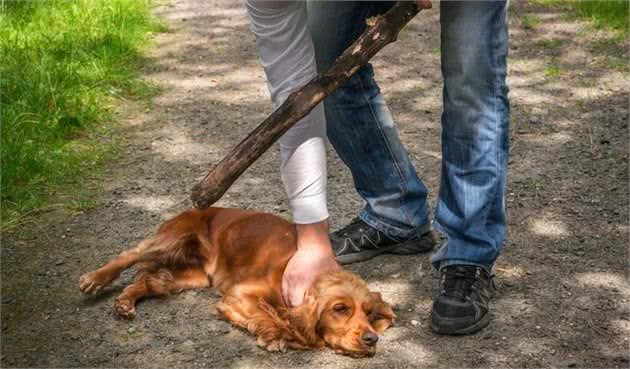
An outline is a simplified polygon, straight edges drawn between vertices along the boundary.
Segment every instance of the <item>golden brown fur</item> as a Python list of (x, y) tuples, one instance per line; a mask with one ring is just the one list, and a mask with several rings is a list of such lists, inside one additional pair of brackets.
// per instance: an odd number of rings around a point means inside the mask
[(126, 287), (115, 302), (114, 309), (119, 317), (130, 319), (136, 315), (135, 302), (144, 297), (166, 295), (184, 290), (214, 286), (224, 296), (215, 308), (232, 323), (255, 334), (260, 345), (271, 351), (289, 348), (304, 349), (319, 348), (327, 345), (341, 352), (355, 356), (374, 354), (377, 336), (392, 324), (394, 316), (391, 307), (382, 300), (379, 293), (370, 292), (362, 279), (346, 270), (319, 276), (306, 293), (304, 304), (294, 308), (286, 307), (281, 295), (281, 279), (288, 261), (296, 251), (296, 233), (294, 224), (273, 215), (237, 209), (210, 208), (201, 210), (191, 209), (162, 224), (154, 237), (146, 239), (135, 248), (122, 253), (98, 270), (83, 275), (80, 280), (80, 289), (87, 294), (97, 293), (119, 276), (121, 272), (134, 265), (138, 270), (134, 283)]

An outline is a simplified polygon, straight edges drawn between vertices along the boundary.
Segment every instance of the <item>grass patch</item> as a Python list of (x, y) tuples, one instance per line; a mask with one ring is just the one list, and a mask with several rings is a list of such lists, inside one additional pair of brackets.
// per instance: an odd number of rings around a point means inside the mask
[(50, 206), (53, 198), (72, 208), (82, 208), (94, 204), (86, 193), (92, 179), (99, 176), (101, 164), (115, 155), (116, 143), (110, 127), (118, 100), (126, 98), (143, 99), (155, 94), (155, 88), (138, 78), (150, 32), (165, 30), (151, 15), (151, 0), (64, 0), (31, 1), (2, 1), (0, 17), (0, 142), (1, 178), (0, 227), (5, 227), (15, 223), (20, 216)]
[(523, 27), (526, 29), (533, 29), (541, 23), (541, 21), (537, 16), (533, 15), (525, 15), (526, 16), (523, 16), (521, 22), (522, 20)]
[(556, 64), (549, 64), (545, 66), (544, 71), (544, 76), (546, 77), (553, 78), (558, 77), (562, 74), (562, 70), (560, 66)]
[(547, 6), (564, 8), (570, 11), (572, 15), (579, 18), (591, 20), (595, 27), (612, 29), (618, 32), (620, 36), (626, 38), (630, 30), (629, 18), (630, 14), (630, 1), (626, 0), (574, 0), (570, 1), (566, 0), (534, 0), (533, 2)]
[(579, 17), (590, 19), (596, 27), (605, 27), (614, 29), (622, 33), (627, 38), (629, 30), (629, 22), (630, 2), (627, 0), (590, 0), (588, 1), (578, 1), (571, 4), (575, 9)]
[(544, 39), (537, 42), (536, 45), (541, 48), (549, 50), (555, 50), (561, 47), (563, 43), (563, 39)]

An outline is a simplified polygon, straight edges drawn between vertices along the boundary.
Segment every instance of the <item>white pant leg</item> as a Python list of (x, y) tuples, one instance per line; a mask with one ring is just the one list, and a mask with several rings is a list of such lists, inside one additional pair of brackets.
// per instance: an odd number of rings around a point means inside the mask
[[(255, 35), (261, 61), (267, 77), (267, 82), (274, 108), (280, 106), (291, 92), (302, 86), (316, 75), (314, 48), (307, 22), (306, 3), (302, 1), (245, 0), (251, 24), (250, 27)], [(326, 152), (325, 148), (326, 126), (323, 105), (319, 105), (280, 138), (281, 158), (281, 175), (293, 214), (294, 222), (300, 224), (314, 223), (328, 218), (326, 190), (327, 182)]]

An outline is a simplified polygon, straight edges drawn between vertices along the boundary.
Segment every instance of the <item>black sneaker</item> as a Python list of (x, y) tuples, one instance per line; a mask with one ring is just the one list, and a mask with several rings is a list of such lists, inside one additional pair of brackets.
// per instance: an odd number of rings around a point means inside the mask
[(432, 329), (435, 333), (449, 335), (462, 335), (475, 333), (488, 325), (490, 321), (489, 303), (494, 291), (494, 285), (492, 279), (483, 268), (477, 266), (463, 265), (444, 266), (440, 271), (440, 290), (434, 300), (431, 315)]
[(337, 261), (341, 264), (347, 264), (364, 261), (376, 256), (384, 253), (404, 255), (414, 254), (428, 252), (432, 250), (436, 244), (436, 240), (434, 232), (429, 230), (421, 236), (408, 239), (399, 239), (388, 236), (381, 232), (371, 227), (359, 218), (355, 218), (350, 224), (330, 235), (333, 248)]

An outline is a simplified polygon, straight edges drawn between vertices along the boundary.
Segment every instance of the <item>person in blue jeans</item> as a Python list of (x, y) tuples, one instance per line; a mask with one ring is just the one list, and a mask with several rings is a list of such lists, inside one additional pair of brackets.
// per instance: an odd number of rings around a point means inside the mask
[[(392, 117), (374, 79), (372, 67), (367, 64), (326, 100), (323, 108), (318, 106), (280, 139), (280, 171), (296, 226), (297, 250), (288, 263), (282, 278), (283, 298), (288, 305), (295, 306), (302, 304), (305, 291), (319, 274), (335, 270), (342, 264), (362, 261), (384, 253), (408, 255), (433, 250), (435, 238), (430, 226), (427, 192), (399, 139)], [(504, 200), (507, 169), (509, 108), (506, 83), (507, 34), (507, 3), (503, 1), (442, 1), (440, 5), (442, 71), (444, 79), (442, 129), (442, 175), (434, 222), (436, 228), (445, 235), (446, 241), (432, 257), (432, 263), (440, 274), (440, 289), (434, 300), (431, 316), (433, 331), (443, 334), (470, 334), (486, 326), (491, 321), (488, 306), (492, 291), (492, 267), (502, 247), (505, 234), (505, 209)], [(290, 93), (327, 68), (364, 31), (366, 18), (385, 12), (392, 6), (392, 2), (311, 1), (245, 0), (246, 6), (274, 107), (279, 106)], [(356, 189), (367, 204), (355, 221), (329, 236), (326, 188), (326, 163), (324, 141), (326, 135), (351, 171)], [(427, 8), (431, 5), (429, 0), (417, 0), (418, 7)]]
[[(488, 304), (492, 293), (492, 273), (493, 265), (503, 246), (506, 226), (505, 194), (509, 145), (509, 105), (506, 81), (506, 63), (508, 48), (507, 1), (441, 1), (440, 6), (441, 44), (441, 65), (444, 82), (442, 124), (442, 161), (440, 186), (434, 221), (435, 228), (445, 236), (445, 241), (431, 259), (432, 264), (440, 273), (440, 291), (434, 298), (431, 316), (433, 331), (443, 334), (471, 334), (485, 327), (490, 321)], [(353, 222), (330, 235), (336, 260), (343, 264), (362, 261), (383, 253), (410, 254), (431, 251), (435, 241), (430, 225), (427, 191), (398, 136), (392, 117), (375, 80), (372, 66), (368, 64), (363, 67), (348, 81), (326, 99), (324, 104), (328, 138), (343, 161), (351, 170), (356, 190), (366, 203), (365, 207)], [(365, 18), (386, 12), (393, 2), (311, 1), (307, 5), (309, 26), (315, 50), (317, 69), (323, 72), (365, 30)]]

